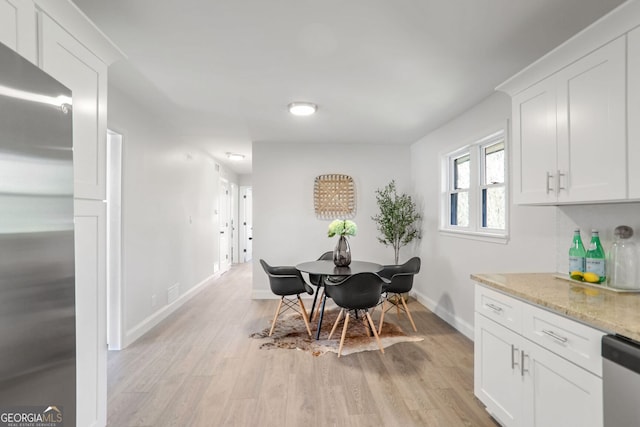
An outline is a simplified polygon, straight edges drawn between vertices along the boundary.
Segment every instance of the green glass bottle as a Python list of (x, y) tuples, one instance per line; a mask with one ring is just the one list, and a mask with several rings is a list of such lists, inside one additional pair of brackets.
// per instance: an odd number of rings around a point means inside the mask
[(569, 272), (570, 276), (573, 272), (585, 273), (586, 251), (582, 241), (580, 233), (580, 229), (575, 228), (572, 244), (569, 250)]
[(586, 254), (586, 261), (585, 272), (595, 273), (599, 278), (598, 283), (602, 283), (606, 280), (605, 261), (605, 253), (599, 238), (599, 234), (597, 230), (592, 230), (592, 235), (590, 244)]

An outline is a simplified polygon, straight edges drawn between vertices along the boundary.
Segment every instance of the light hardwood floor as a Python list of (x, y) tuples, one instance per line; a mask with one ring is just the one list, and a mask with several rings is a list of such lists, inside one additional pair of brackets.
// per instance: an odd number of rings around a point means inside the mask
[[(419, 334), (425, 337), (424, 342), (400, 343), (385, 349), (385, 354), (375, 351), (353, 354), (339, 359), (331, 353), (318, 357), (296, 350), (259, 350), (259, 340), (249, 338), (250, 334), (268, 327), (277, 300), (261, 301), (251, 300), (251, 264), (234, 265), (234, 267), (146, 335), (124, 350), (110, 353), (108, 361), (108, 425), (114, 427), (137, 426), (380, 426), (497, 426), (473, 395), (473, 343), (414, 300), (410, 305)], [(384, 317), (390, 322), (398, 322), (404, 330), (413, 333), (406, 317), (399, 319), (393, 310)], [(380, 311), (373, 316), (376, 323)]]

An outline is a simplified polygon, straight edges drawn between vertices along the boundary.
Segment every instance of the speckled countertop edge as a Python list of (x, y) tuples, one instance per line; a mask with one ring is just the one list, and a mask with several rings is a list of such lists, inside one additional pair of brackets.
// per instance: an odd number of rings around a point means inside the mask
[(506, 294), (540, 306), (609, 333), (616, 333), (640, 341), (640, 293), (619, 293), (604, 289), (596, 289), (592, 287), (556, 278), (557, 273), (512, 273), (510, 274), (472, 274), (470, 279)]

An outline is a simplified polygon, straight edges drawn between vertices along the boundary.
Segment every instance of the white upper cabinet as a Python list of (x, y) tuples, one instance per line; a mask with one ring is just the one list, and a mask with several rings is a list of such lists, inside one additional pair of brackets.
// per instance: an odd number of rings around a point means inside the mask
[(36, 63), (36, 19), (34, 3), (30, 0), (0, 0), (0, 42), (11, 48), (32, 62)]
[(550, 78), (522, 92), (513, 98), (512, 103), (513, 144), (512, 151), (514, 202), (518, 204), (523, 203), (546, 203), (556, 201), (555, 183), (557, 166), (557, 134), (556, 89), (555, 80)]
[(626, 196), (626, 166), (624, 161), (626, 153), (626, 71), (625, 67), (626, 39), (622, 36), (559, 72), (557, 97), (558, 113), (558, 166), (557, 193), (560, 202), (606, 201), (624, 200)]
[(631, 31), (628, 35), (628, 142), (628, 172), (629, 198), (634, 199), (640, 199), (640, 28)]
[(613, 201), (624, 200), (627, 194), (625, 157), (626, 149), (625, 57), (626, 45), (624, 36), (617, 39), (517, 94), (512, 98), (514, 193), (514, 202), (521, 204), (550, 204)]
[(41, 68), (72, 90), (73, 102), (73, 139), (75, 198), (104, 200), (106, 196), (106, 122), (107, 65), (61, 27), (45, 14), (41, 14), (41, 31), (42, 37), (40, 53)]

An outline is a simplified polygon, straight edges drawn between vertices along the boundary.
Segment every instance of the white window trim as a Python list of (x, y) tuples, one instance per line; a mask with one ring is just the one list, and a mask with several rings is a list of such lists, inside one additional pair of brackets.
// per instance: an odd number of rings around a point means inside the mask
[[(510, 226), (509, 222), (510, 201), (508, 160), (509, 156), (508, 127), (502, 129), (458, 149), (441, 155), (441, 178), (440, 221), (439, 231), (442, 235), (505, 244), (509, 241), (509, 234)], [(505, 177), (505, 230), (482, 228), (482, 206), (480, 202), (482, 189), (492, 186), (482, 184), (481, 169), (481, 154), (483, 148), (496, 142), (500, 139), (504, 139)], [(470, 209), (469, 226), (465, 227), (450, 225), (451, 209), (449, 195), (452, 187), (453, 173), (452, 160), (468, 152), (471, 158), (470, 171), (469, 205)]]

